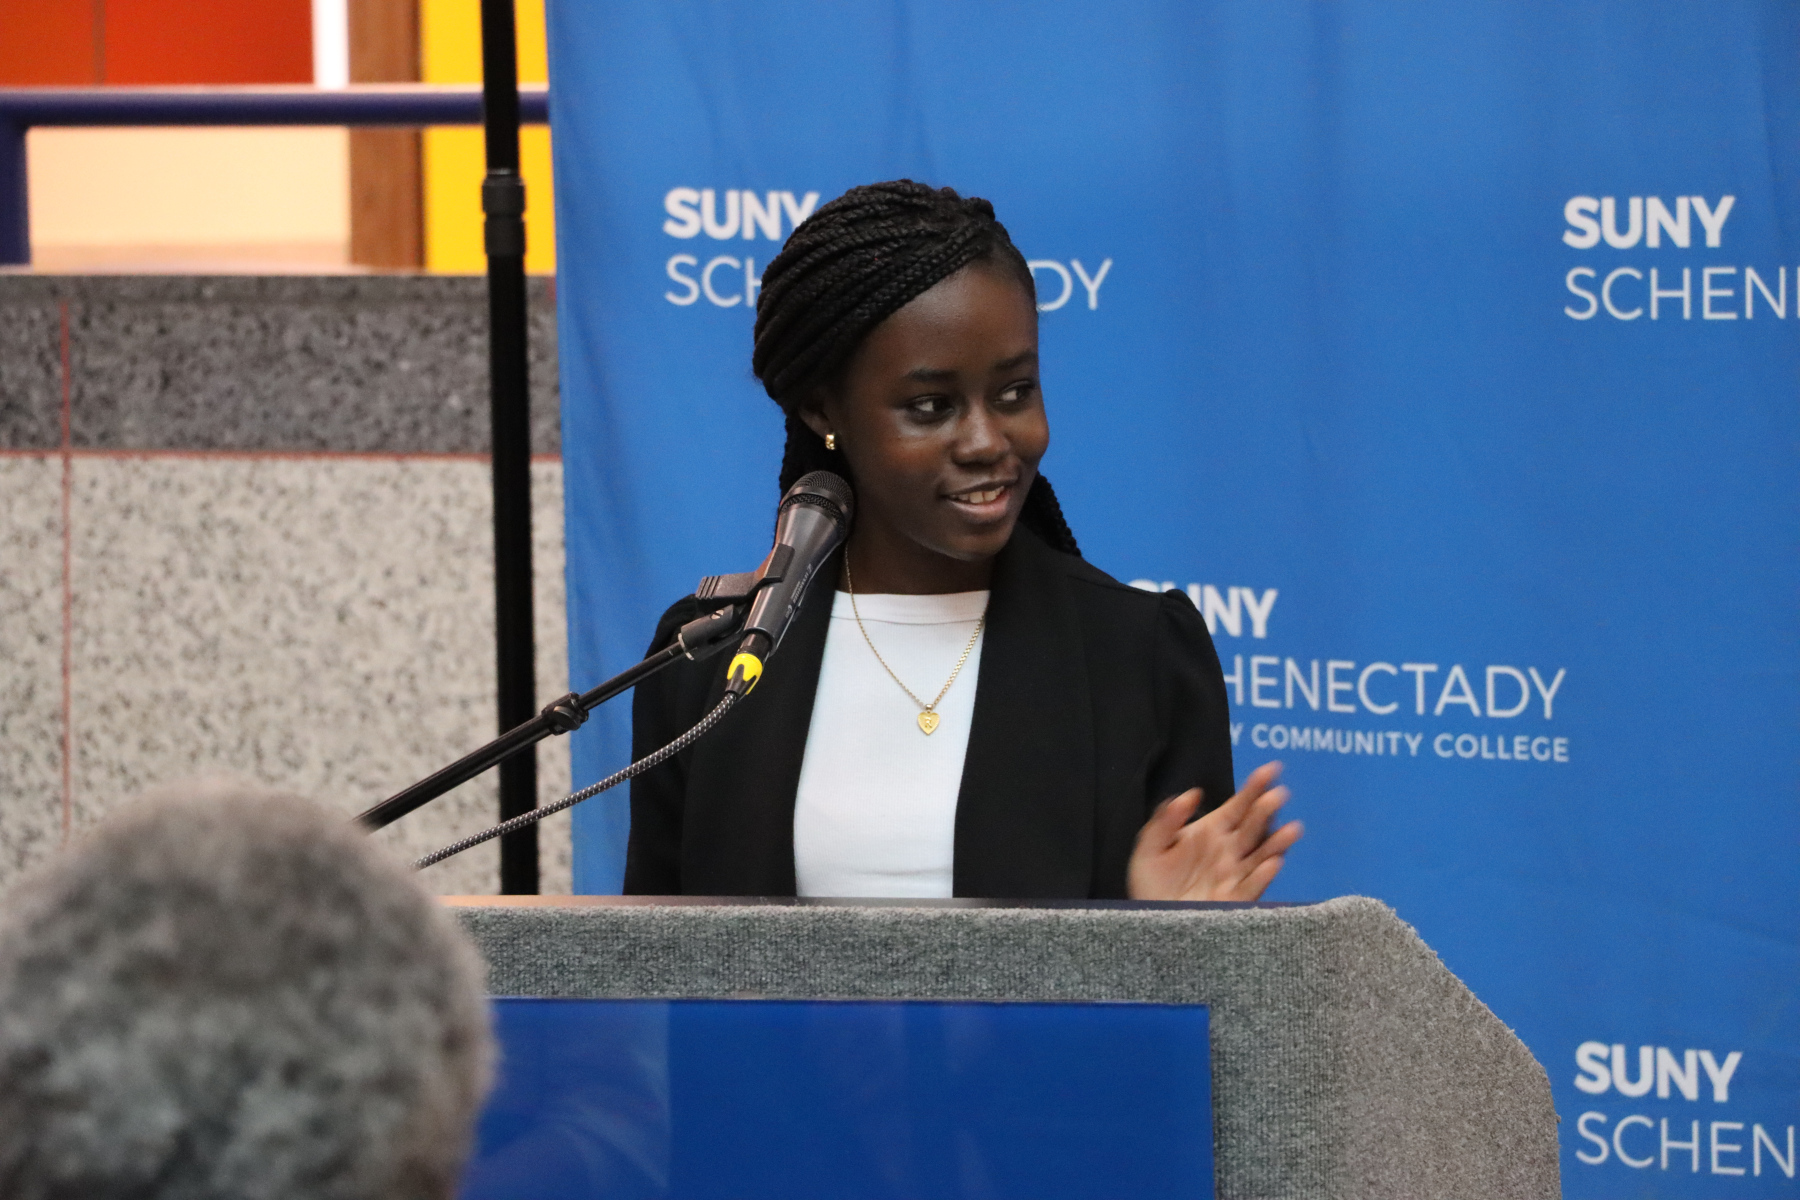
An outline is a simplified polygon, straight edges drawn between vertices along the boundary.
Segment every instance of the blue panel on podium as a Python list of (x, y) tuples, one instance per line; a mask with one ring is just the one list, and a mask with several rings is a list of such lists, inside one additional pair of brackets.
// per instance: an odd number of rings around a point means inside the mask
[(464, 1200), (677, 1198), (681, 1200), (980, 1199), (1095, 1200), (1132, 1195), (1212, 1197), (1213, 1165), (1208, 1011), (1202, 1006), (1131, 1004), (501, 999), (494, 1006), (503, 1059), (462, 1194)]

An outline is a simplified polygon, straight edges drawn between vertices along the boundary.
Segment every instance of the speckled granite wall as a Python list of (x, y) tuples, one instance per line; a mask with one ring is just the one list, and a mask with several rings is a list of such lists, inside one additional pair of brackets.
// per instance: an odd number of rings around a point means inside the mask
[[(0, 883), (147, 785), (222, 770), (302, 792), (353, 814), (479, 744), (494, 734), (491, 515), (487, 460), (485, 285), (480, 279), (433, 277), (172, 278), (0, 276)], [(534, 289), (534, 512), (539, 692), (547, 699), (566, 691), (561, 502), (553, 313), (547, 280)], [(378, 835), (410, 858), (493, 823), (493, 778), (476, 781)], [(427, 880), (441, 893), (495, 892), (498, 850), (488, 845), (432, 869)], [(541, 837), (545, 891), (569, 890), (568, 817), (547, 820)], [(541, 793), (563, 795), (570, 778), (566, 742), (540, 749)]]

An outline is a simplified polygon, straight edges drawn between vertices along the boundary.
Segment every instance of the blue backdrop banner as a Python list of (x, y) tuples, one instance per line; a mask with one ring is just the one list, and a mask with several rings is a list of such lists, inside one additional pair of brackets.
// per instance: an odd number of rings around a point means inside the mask
[[(572, 676), (584, 688), (640, 657), (657, 614), (705, 574), (749, 568), (769, 544), (782, 423), (749, 373), (752, 308), (762, 267), (814, 205), (857, 183), (907, 175), (991, 198), (1037, 273), (1052, 447), (1044, 463), (1089, 559), (1127, 582), (1186, 590), (1207, 617), (1228, 676), (1238, 770), (1281, 757), (1309, 831), (1270, 898), (1366, 893), (1393, 904), (1546, 1063), (1563, 1116), (1564, 1180), (1571, 1196), (1794, 1196), (1800, 1096), (1800, 403), (1800, 7), (1775, 0), (1288, 2), (737, 4), (550, 0)], [(577, 886), (616, 891), (627, 821), (622, 792), (575, 810)], [(578, 784), (625, 763), (629, 713), (620, 702), (576, 736)]]

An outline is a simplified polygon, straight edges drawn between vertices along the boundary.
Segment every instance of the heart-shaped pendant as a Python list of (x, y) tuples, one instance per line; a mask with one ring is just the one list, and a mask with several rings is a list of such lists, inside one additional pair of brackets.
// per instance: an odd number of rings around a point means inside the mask
[(926, 711), (921, 711), (917, 718), (917, 722), (922, 732), (927, 735), (932, 734), (938, 726), (940, 719), (936, 712)]

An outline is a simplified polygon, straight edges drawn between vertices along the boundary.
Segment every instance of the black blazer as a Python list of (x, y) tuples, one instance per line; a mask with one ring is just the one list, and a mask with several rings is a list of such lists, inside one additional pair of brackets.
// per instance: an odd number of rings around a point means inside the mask
[[(953, 882), (955, 896), (1036, 899), (1123, 898), (1134, 838), (1157, 803), (1192, 786), (1205, 788), (1205, 808), (1216, 807), (1234, 792), (1226, 694), (1220, 666), (1205, 625), (1186, 595), (1177, 591), (1155, 594), (1125, 586), (1078, 557), (1055, 551), (1021, 525), (996, 560), (973, 714), (955, 820)], [(629, 894), (794, 896), (793, 812), (838, 573), (835, 560), (821, 569), (757, 688), (692, 748), (634, 780), (624, 891)], [(729, 654), (699, 663), (680, 663), (636, 687), (632, 758), (651, 753), (696, 723), (721, 696)], [(665, 612), (650, 649), (660, 649), (699, 609), (690, 595)]]

